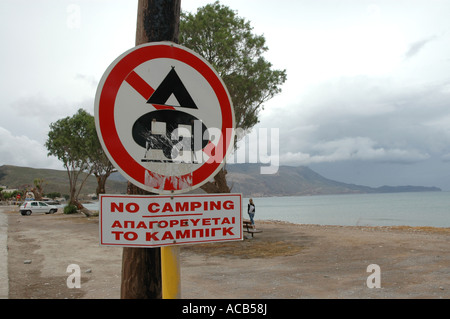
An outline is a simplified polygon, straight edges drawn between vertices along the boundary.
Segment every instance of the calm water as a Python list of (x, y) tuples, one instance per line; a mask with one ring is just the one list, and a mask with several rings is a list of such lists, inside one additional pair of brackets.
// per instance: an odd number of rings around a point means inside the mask
[[(337, 195), (290, 197), (277, 197), (253, 198), (256, 206), (256, 214), (255, 219), (268, 220), (281, 220), (295, 223), (327, 225), (358, 226), (396, 226), (400, 225), (417, 226), (450, 227), (450, 192), (424, 192), (422, 193), (361, 194), (349, 195)], [(247, 211), (248, 199), (244, 199), (244, 217), (248, 218)]]
[[(355, 226), (397, 226), (401, 225), (416, 226), (450, 227), (450, 192), (425, 192), (421, 193), (364, 194), (288, 197), (275, 197), (253, 198), (256, 205), (256, 220), (280, 220), (294, 223), (328, 225)], [(248, 198), (243, 198), (243, 210), (244, 218), (248, 218), (247, 211)], [(99, 210), (98, 202), (85, 205), (89, 209)]]

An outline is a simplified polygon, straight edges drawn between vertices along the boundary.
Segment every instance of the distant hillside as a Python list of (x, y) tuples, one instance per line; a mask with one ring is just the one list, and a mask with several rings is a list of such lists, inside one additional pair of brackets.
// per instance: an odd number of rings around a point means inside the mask
[[(272, 196), (292, 196), (338, 194), (372, 193), (416, 192), (421, 191), (441, 191), (435, 187), (407, 186), (384, 186), (377, 188), (338, 182), (326, 178), (304, 166), (295, 167), (287, 166), (281, 166), (275, 175), (260, 175), (260, 164), (233, 164), (226, 167), (228, 172), (227, 177), (228, 184), (232, 187), (232, 193), (242, 193), (245, 197)], [(57, 192), (68, 195), (68, 183), (67, 172), (63, 170), (37, 169), (7, 165), (2, 165), (0, 169), (0, 185), (21, 189), (26, 185), (33, 185), (34, 179), (39, 178), (44, 179), (47, 184), (44, 189), (44, 193)], [(127, 180), (118, 173), (113, 173), (107, 181), (106, 192), (112, 194), (126, 194)], [(95, 193), (97, 183), (94, 176), (90, 176), (82, 190), (82, 194), (90, 194)]]
[[(38, 169), (8, 165), (4, 165), (0, 167), (0, 184), (12, 189), (22, 189), (27, 185), (34, 186), (33, 181), (38, 178), (43, 179), (46, 183), (44, 187), (44, 193), (59, 192), (63, 195), (69, 193), (69, 184), (66, 170)], [(107, 193), (117, 194), (118, 193), (126, 193), (126, 182), (107, 179), (106, 189)], [(83, 195), (95, 193), (97, 185), (96, 177), (90, 176), (86, 182), (81, 192)]]
[(232, 192), (241, 193), (247, 197), (252, 196), (256, 197), (261, 196), (291, 196), (314, 195), (337, 194), (368, 193), (418, 192), (419, 191), (440, 191), (440, 189), (435, 187), (407, 186), (385, 186), (376, 188), (339, 182), (328, 179), (308, 168), (303, 166), (296, 167), (286, 166), (281, 166), (276, 174), (272, 175), (264, 175), (260, 174), (260, 165), (254, 164), (233, 164), (227, 166), (227, 180), (229, 185), (232, 186)]

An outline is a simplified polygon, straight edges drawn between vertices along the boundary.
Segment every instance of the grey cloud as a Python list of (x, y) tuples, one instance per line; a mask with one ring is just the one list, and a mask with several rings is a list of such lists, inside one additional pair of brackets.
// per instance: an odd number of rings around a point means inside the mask
[[(282, 163), (309, 165), (309, 163), (332, 162), (350, 160), (370, 160), (380, 162), (405, 163), (413, 163), (426, 160), (433, 154), (450, 154), (450, 128), (450, 119), (447, 115), (450, 92), (441, 89), (446, 84), (424, 87), (404, 86), (388, 79), (378, 79), (365, 77), (341, 78), (340, 79), (318, 86), (313, 90), (285, 116), (279, 118), (274, 124), (280, 126), (280, 159)], [(440, 125), (433, 125), (437, 120)]]
[(431, 37), (421, 40), (415, 42), (410, 45), (409, 48), (405, 54), (405, 59), (409, 59), (415, 56), (428, 44), (437, 38), (436, 36), (431, 36)]
[(13, 165), (31, 167), (39, 167), (46, 168), (63, 169), (62, 163), (54, 157), (47, 157), (47, 151), (43, 145), (37, 141), (23, 135), (19, 136), (13, 134), (6, 129), (0, 126), (0, 165), (8, 164)]

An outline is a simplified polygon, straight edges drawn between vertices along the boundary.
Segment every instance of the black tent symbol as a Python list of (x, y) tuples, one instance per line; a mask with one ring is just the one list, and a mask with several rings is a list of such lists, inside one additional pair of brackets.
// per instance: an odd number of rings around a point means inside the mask
[(175, 106), (166, 104), (171, 95), (173, 94), (179, 103), (180, 107), (195, 109), (199, 109), (198, 108), (182, 82), (180, 78), (176, 72), (174, 66), (170, 71), (146, 103), (167, 106)]
[[(146, 150), (142, 162), (150, 162), (173, 163), (173, 159), (177, 157), (180, 150), (176, 147), (182, 147), (183, 153), (188, 150), (191, 151), (192, 159), (192, 163), (196, 162), (195, 152), (205, 148), (209, 141), (209, 134), (207, 133), (207, 128), (203, 122), (191, 114), (180, 110), (176, 110), (172, 107), (178, 107), (194, 109), (199, 109), (195, 103), (173, 67), (158, 87), (152, 94), (147, 103), (155, 106), (156, 110), (149, 112), (137, 119), (132, 128), (132, 135), (135, 142), (140, 146)], [(172, 133), (181, 126), (190, 127), (191, 139), (180, 137), (172, 139)], [(156, 158), (147, 158), (149, 150), (162, 150), (166, 159)], [(157, 129), (153, 130), (153, 123), (160, 123), (164, 124), (165, 132), (158, 131)], [(173, 95), (177, 100), (180, 105), (167, 105), (169, 98)], [(156, 105), (171, 107), (161, 109), (156, 107)], [(183, 145), (178, 144), (183, 140)]]

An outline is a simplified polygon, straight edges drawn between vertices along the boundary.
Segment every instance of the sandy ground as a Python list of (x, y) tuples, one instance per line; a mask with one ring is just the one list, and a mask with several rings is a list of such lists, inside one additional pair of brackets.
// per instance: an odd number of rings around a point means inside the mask
[[(287, 224), (280, 222), (260, 222), (256, 224), (264, 233), (255, 234), (255, 238), (233, 243), (181, 246), (181, 259), (182, 298), (190, 299), (199, 298), (396, 298), (450, 298), (450, 229), (395, 227), (349, 227)], [(98, 243), (98, 218), (87, 218), (82, 215), (63, 215), (60, 211), (53, 215), (41, 215), (21, 216), (16, 209), (5, 213), (8, 217), (8, 256), (9, 298), (120, 298), (121, 259), (122, 249), (114, 247), (101, 247)], [(69, 275), (66, 268), (71, 264), (78, 264), (81, 270), (81, 288), (68, 289), (66, 281)], [(381, 288), (368, 289), (366, 282), (370, 274), (366, 268), (373, 263), (380, 266)]]

